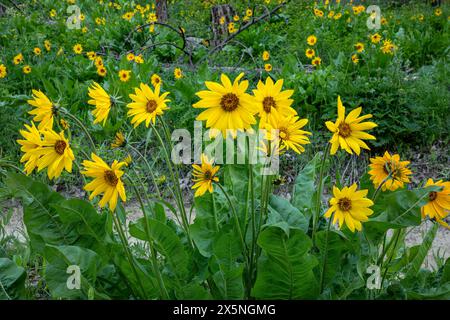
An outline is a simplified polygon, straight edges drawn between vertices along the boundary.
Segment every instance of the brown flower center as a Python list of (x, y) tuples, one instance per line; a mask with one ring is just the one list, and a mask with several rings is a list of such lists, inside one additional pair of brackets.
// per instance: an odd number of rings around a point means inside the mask
[(429, 201), (434, 201), (437, 197), (437, 192), (433, 191), (431, 193), (430, 191), (429, 197)]
[(115, 187), (117, 184), (119, 180), (116, 175), (114, 171), (113, 170), (109, 170), (104, 172), (104, 178), (107, 183), (111, 186)]
[(67, 143), (66, 142), (62, 140), (57, 140), (54, 146), (55, 151), (60, 155), (63, 155), (66, 147), (67, 147)]
[(338, 201), (338, 205), (341, 211), (349, 211), (352, 207), (352, 203), (350, 199), (346, 198), (343, 198)]
[(269, 97), (265, 97), (263, 101), (263, 108), (266, 113), (270, 113), (272, 108), (276, 108), (276, 103), (272, 96), (271, 98), (269, 95)]
[(212, 180), (212, 172), (209, 170), (207, 170), (204, 174), (205, 181), (206, 180)]
[(350, 125), (344, 122), (343, 122), (338, 126), (339, 130), (339, 135), (345, 138), (351, 135), (351, 130)]
[(239, 98), (233, 93), (228, 93), (224, 95), (223, 95), (221, 99), (220, 104), (223, 110), (227, 112), (231, 112), (235, 110), (238, 107), (239, 103)]
[(151, 100), (147, 101), (146, 107), (146, 111), (149, 113), (151, 113), (155, 111), (157, 107), (157, 102), (154, 100)]

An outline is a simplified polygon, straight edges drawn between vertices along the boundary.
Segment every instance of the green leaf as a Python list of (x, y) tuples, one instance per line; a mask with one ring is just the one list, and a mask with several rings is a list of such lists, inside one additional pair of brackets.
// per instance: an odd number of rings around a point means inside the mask
[[(108, 295), (99, 293), (95, 290), (96, 284), (97, 274), (101, 268), (101, 263), (97, 254), (91, 250), (75, 246), (46, 246), (45, 253), (47, 263), (44, 276), (49, 289), (53, 298), (78, 299), (87, 299), (89, 291), (94, 289), (95, 299), (107, 299)], [(77, 271), (68, 269), (69, 265), (79, 269), (80, 283), (79, 290), (75, 287), (70, 287), (69, 285), (77, 274)]]
[(300, 230), (292, 229), (288, 238), (282, 229), (275, 227), (270, 227), (263, 230), (260, 235), (257, 242), (262, 249), (264, 253), (259, 260), (257, 278), (252, 292), (254, 297), (262, 299), (305, 299), (317, 297), (319, 289), (317, 280), (314, 275), (313, 269), (317, 264), (317, 259), (308, 253), (311, 247), (311, 240)]
[(25, 285), (26, 273), (24, 268), (18, 266), (11, 260), (7, 258), (0, 258), (0, 300), (4, 300), (17, 299), (24, 298), (25, 292)]
[(145, 224), (145, 219), (144, 217), (131, 224), (130, 222), (129, 231), (132, 236), (138, 239), (148, 241), (150, 240), (160, 254), (164, 257), (172, 272), (182, 279), (186, 277), (188, 272), (188, 256), (180, 240), (174, 231), (169, 227), (160, 221), (147, 217), (148, 227), (146, 231)]
[[(213, 194), (207, 193), (200, 197), (195, 197), (194, 202), (195, 212), (196, 216), (194, 222), (190, 227), (192, 237), (199, 251), (204, 256), (209, 258), (212, 254), (212, 246), (213, 240), (216, 234), (216, 224), (214, 216), (214, 212), (216, 213), (217, 221), (219, 225), (219, 229), (222, 222), (229, 211), (228, 205), (222, 195), (221, 196), (216, 190)], [(214, 197), (214, 203), (213, 200), (213, 195)]]
[(299, 229), (306, 233), (308, 229), (308, 222), (302, 213), (296, 208), (287, 200), (281, 197), (275, 195), (271, 195), (269, 202), (269, 212), (267, 221), (266, 226), (277, 226), (281, 228), (289, 235), (289, 229)]
[(243, 276), (242, 276), (244, 267), (243, 263), (237, 261), (241, 254), (240, 242), (236, 241), (233, 231), (228, 233), (224, 233), (218, 236), (213, 246), (213, 258), (210, 263), (213, 274), (214, 281), (220, 293), (220, 299), (243, 299), (244, 295)]
[(417, 252), (413, 259), (409, 265), (409, 269), (406, 275), (407, 278), (414, 277), (419, 271), (428, 253), (431, 248), (438, 229), (440, 224), (434, 223), (431, 229), (427, 233), (424, 238), (421, 244), (418, 248)]
[(314, 194), (316, 190), (315, 184), (316, 172), (319, 168), (320, 164), (320, 154), (316, 154), (314, 158), (302, 169), (295, 180), (294, 185), (293, 193), (291, 201), (292, 205), (296, 208), (304, 215), (309, 223), (310, 218), (312, 215), (312, 211), (314, 207)]

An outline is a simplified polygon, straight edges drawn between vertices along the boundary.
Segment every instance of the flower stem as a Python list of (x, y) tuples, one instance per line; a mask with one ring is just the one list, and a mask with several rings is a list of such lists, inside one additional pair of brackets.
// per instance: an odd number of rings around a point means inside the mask
[(330, 149), (331, 144), (329, 143), (328, 143), (322, 158), (320, 169), (319, 178), (316, 206), (315, 215), (314, 213), (313, 219), (312, 236), (313, 246), (315, 243), (315, 234), (319, 220), (320, 216), (321, 208), (321, 201), (323, 189), (323, 178), (326, 160), (328, 156)]
[(324, 288), (324, 283), (326, 268), (327, 259), (328, 251), (328, 239), (330, 230), (331, 222), (333, 217), (332, 215), (329, 219), (327, 228), (326, 232), (325, 243), (325, 247), (323, 255), (323, 260), (322, 271), (320, 277), (320, 293), (322, 293)]
[(230, 206), (235, 222), (238, 233), (240, 239), (244, 257), (248, 256), (247, 255), (247, 250), (244, 239), (239, 220), (237, 213), (233, 204), (228, 194), (222, 186), (221, 184), (217, 183), (222, 192), (225, 196)]
[(76, 122), (77, 124), (83, 131), (88, 138), (89, 142), (90, 142), (91, 146), (93, 152), (96, 153), (96, 148), (92, 138), (87, 129), (79, 119), (73, 115), (68, 111), (63, 108), (61, 108), (64, 114)]

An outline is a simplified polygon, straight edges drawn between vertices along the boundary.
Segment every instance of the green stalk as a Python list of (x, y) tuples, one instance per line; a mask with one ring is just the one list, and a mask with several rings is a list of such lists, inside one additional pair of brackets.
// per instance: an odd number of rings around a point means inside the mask
[(83, 131), (88, 138), (89, 141), (91, 145), (91, 147), (94, 153), (96, 153), (96, 148), (92, 138), (87, 129), (79, 119), (63, 108), (59, 109), (62, 110), (64, 114), (70, 118), (77, 123), (77, 124)]
[(156, 276), (161, 295), (165, 300), (169, 299), (168, 293), (166, 288), (160, 271), (158, 266), (157, 257), (157, 253), (154, 247), (153, 243), (148, 227), (148, 220), (143, 201), (138, 190), (131, 179), (129, 178), (130, 183), (132, 186), (135, 192), (141, 207), (145, 223), (145, 230), (149, 244), (151, 255), (150, 253), (152, 264), (153, 269)]
[(322, 295), (324, 287), (324, 283), (326, 268), (327, 259), (328, 249), (328, 239), (330, 230), (331, 222), (333, 215), (329, 218), (327, 229), (326, 231), (325, 246), (324, 256), (323, 259), (322, 272), (320, 276), (320, 292)]
[(134, 263), (133, 258), (129, 250), (128, 243), (121, 225), (115, 213), (112, 213), (114, 223), (119, 234), (119, 236), (121, 240), (122, 245), (126, 253), (128, 261), (130, 265), (135, 276), (136, 280), (139, 284), (139, 286), (142, 291), (141, 295), (145, 298), (145, 290), (142, 284), (142, 282), (136, 269), (136, 267)]
[(215, 230), (217, 233), (219, 230), (219, 226), (217, 217), (216, 206), (214, 195), (215, 194), (211, 194), (213, 207), (213, 216), (214, 220)]
[(130, 144), (128, 144), (128, 145), (132, 151), (136, 153), (145, 163), (147, 167), (151, 178), (156, 189), (156, 194), (157, 192), (158, 199), (161, 199), (161, 193), (160, 191), (154, 175), (153, 172), (152, 168), (145, 157), (143, 155), (138, 149), (134, 147)]
[(174, 185), (176, 197), (177, 204), (181, 213), (181, 217), (185, 231), (189, 241), (190, 245), (193, 246), (193, 243), (190, 234), (189, 226), (181, 192), (179, 184), (179, 180), (176, 176), (173, 169), (172, 163), (165, 145), (163, 140), (161, 136), (154, 126), (152, 124), (152, 127), (159, 141), (164, 152), (163, 152), (165, 157), (167, 166), (168, 166), (172, 181)]
[(251, 289), (253, 285), (253, 276), (254, 274), (253, 269), (256, 264), (255, 248), (256, 246), (256, 218), (254, 200), (253, 177), (253, 165), (249, 163), (249, 181), (248, 188), (250, 192), (250, 207), (251, 215), (252, 237), (251, 246), (249, 259), (250, 263), (248, 273), (247, 297), (251, 297), (250, 296)]
[[(380, 292), (381, 292), (389, 267), (389, 265), (393, 258), (395, 254), (396, 248), (401, 234), (403, 230), (404, 229), (398, 229), (400, 230), (395, 230), (396, 232), (393, 248), (386, 264), (384, 273), (383, 274), (380, 285)], [(388, 245), (389, 248), (392, 246)], [(392, 242), (391, 240), (390, 245)], [(388, 248), (387, 252), (389, 250)]]
[(331, 144), (329, 143), (328, 143), (322, 158), (319, 176), (319, 180), (317, 197), (315, 214), (313, 218), (312, 236), (313, 246), (315, 243), (315, 234), (319, 220), (320, 216), (321, 206), (322, 191), (323, 183), (323, 179), (325, 163), (329, 153)]
[(248, 256), (247, 255), (247, 249), (245, 243), (238, 216), (234, 206), (228, 194), (222, 186), (218, 183), (217, 184), (225, 196), (230, 206), (235, 222), (236, 226), (239, 236), (242, 248), (244, 257)]

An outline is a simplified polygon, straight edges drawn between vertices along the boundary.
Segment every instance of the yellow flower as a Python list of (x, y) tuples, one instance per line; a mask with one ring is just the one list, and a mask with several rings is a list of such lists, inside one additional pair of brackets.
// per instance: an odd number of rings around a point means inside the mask
[(175, 68), (174, 71), (174, 75), (175, 79), (179, 79), (183, 77), (183, 74), (181, 69), (179, 68)]
[(88, 94), (92, 99), (88, 101), (88, 104), (95, 106), (95, 109), (91, 111), (95, 118), (94, 124), (103, 122), (103, 126), (105, 125), (107, 118), (111, 108), (111, 98), (108, 94), (98, 83), (94, 82), (88, 90)]
[(369, 130), (377, 126), (374, 122), (367, 122), (361, 123), (361, 121), (371, 118), (371, 113), (360, 117), (359, 116), (363, 108), (359, 107), (351, 111), (346, 118), (345, 113), (345, 108), (341, 101), (340, 96), (338, 96), (337, 109), (338, 107), (338, 117), (335, 123), (328, 121), (325, 123), (327, 127), (333, 134), (333, 135), (330, 141), (331, 145), (330, 155), (334, 155), (338, 149), (340, 147), (352, 155), (354, 151), (358, 156), (360, 153), (360, 148), (370, 150), (370, 149), (363, 140), (375, 140), (375, 137), (363, 131)]
[(33, 96), (33, 100), (28, 100), (27, 103), (36, 108), (27, 113), (34, 116), (33, 120), (36, 122), (40, 122), (38, 126), (39, 130), (49, 129), (53, 128), (53, 122), (54, 116), (56, 109), (55, 105), (50, 101), (46, 95), (39, 90), (32, 90)]
[(35, 47), (33, 50), (34, 54), (36, 55), (40, 55), (41, 53), (41, 49), (39, 47)]
[(264, 51), (262, 55), (263, 62), (264, 61), (268, 61), (270, 58), (270, 53), (268, 51)]
[(364, 51), (364, 44), (360, 42), (356, 43), (354, 46), (356, 51), (360, 53)]
[(123, 133), (120, 131), (116, 133), (115, 137), (114, 142), (111, 143), (111, 146), (113, 149), (125, 146), (127, 142), (125, 137)]
[(384, 25), (388, 23), (386, 18), (382, 17), (381, 20), (381, 24)]
[(52, 17), (54, 17), (58, 14), (57, 13), (55, 9), (51, 9), (49, 14), (51, 18)]
[(87, 27), (84, 27), (81, 29), (82, 33), (87, 33), (88, 29)]
[(0, 64), (0, 78), (5, 78), (7, 75), (7, 69), (5, 65), (4, 64)]
[(324, 12), (321, 10), (314, 8), (314, 15), (318, 17), (322, 17), (324, 16)]
[(38, 150), (42, 146), (42, 142), (41, 135), (38, 129), (36, 128), (34, 123), (32, 121), (32, 126), (25, 124), (25, 128), (28, 130), (20, 130), (20, 133), (25, 140), (20, 139), (16, 141), (21, 145), (21, 150), (24, 154), (20, 160), (21, 163), (25, 162), (25, 171), (27, 175), (31, 174), (34, 169), (38, 166), (38, 162), (40, 155), (34, 151)]
[(246, 16), (249, 17), (253, 16), (253, 12), (252, 9), (248, 8), (246, 11)]
[(349, 187), (345, 187), (340, 190), (334, 186), (333, 189), (333, 196), (330, 200), (330, 207), (323, 216), (329, 219), (334, 212), (333, 223), (334, 225), (338, 221), (340, 230), (345, 222), (346, 225), (353, 233), (355, 230), (362, 231), (362, 226), (361, 222), (365, 222), (368, 221), (368, 217), (374, 213), (369, 207), (374, 204), (370, 199), (366, 198), (368, 190), (363, 190), (357, 191), (357, 186), (356, 183)]
[(120, 70), (118, 74), (119, 75), (119, 79), (123, 82), (127, 82), (130, 78), (131, 70)]
[(135, 57), (136, 56), (132, 53), (128, 53), (126, 57), (128, 61), (134, 61)]
[(94, 58), (94, 63), (97, 68), (103, 66), (103, 60), (101, 56), (98, 56)]
[(320, 66), (321, 64), (321, 59), (320, 57), (316, 57), (312, 60), (311, 64), (312, 62), (312, 65), (316, 66)]
[(155, 89), (157, 85), (162, 85), (162, 80), (160, 76), (156, 74), (153, 74), (151, 77), (151, 82), (154, 88), (155, 86)]
[(444, 188), (440, 191), (433, 191), (429, 193), (428, 198), (428, 203), (421, 208), (422, 217), (424, 218), (427, 216), (431, 219), (435, 219), (437, 222), (446, 227), (449, 228), (447, 224), (443, 221), (449, 213), (450, 209), (450, 182), (444, 182), (441, 180), (434, 182), (433, 179), (429, 179), (424, 186), (438, 186)]
[(234, 15), (233, 18), (233, 20), (236, 22), (240, 20), (238, 19), (240, 19), (238, 15)]
[(337, 20), (341, 18), (342, 16), (342, 15), (340, 12), (334, 15), (334, 19)]
[(90, 51), (86, 53), (86, 57), (87, 56), (89, 60), (94, 61), (97, 55), (96, 54), (94, 51)]
[(370, 178), (373, 182), (376, 189), (383, 183), (382, 188), (383, 191), (389, 190), (394, 191), (399, 188), (403, 188), (405, 183), (410, 183), (409, 177), (412, 173), (408, 166), (411, 163), (408, 161), (400, 161), (400, 156), (397, 154), (392, 155), (386, 151), (382, 157), (377, 157), (369, 159), (371, 163), (369, 166), (371, 170), (368, 173), (370, 174)]
[[(305, 151), (303, 145), (310, 143), (309, 139), (306, 135), (311, 135), (311, 132), (300, 130), (308, 123), (308, 119), (299, 119), (299, 117), (291, 115), (287, 117), (285, 117), (279, 114), (277, 114), (271, 117), (265, 127), (267, 131), (267, 138), (270, 140), (279, 140), (279, 151), (287, 150), (291, 149), (299, 154)], [(274, 135), (270, 130), (278, 130), (278, 136)]]
[(223, 16), (221, 17), (220, 17), (219, 21), (220, 25), (223, 25), (225, 22), (225, 17)]
[(308, 45), (313, 46), (317, 43), (317, 37), (315, 35), (311, 35), (307, 37), (307, 41)]
[(23, 56), (22, 53), (20, 53), (16, 55), (13, 59), (13, 63), (16, 65), (20, 64), (23, 60)]
[(139, 64), (145, 63), (144, 62), (144, 60), (141, 54), (138, 55), (134, 57), (134, 61)]
[(220, 168), (219, 166), (214, 166), (214, 162), (213, 159), (209, 160), (205, 154), (201, 154), (201, 165), (193, 164), (193, 180), (194, 184), (191, 189), (197, 189), (195, 193), (194, 197), (202, 196), (206, 191), (213, 192), (213, 182), (218, 182), (219, 178), (216, 175)]
[(373, 34), (375, 35), (371, 35), (371, 42), (375, 44), (379, 43), (381, 39), (381, 35), (377, 33)]
[(127, 112), (128, 117), (133, 117), (131, 123), (136, 127), (144, 121), (147, 128), (152, 120), (153, 125), (154, 123), (155, 125), (156, 117), (162, 115), (168, 108), (165, 102), (169, 102), (170, 100), (165, 98), (169, 95), (169, 92), (166, 92), (160, 95), (160, 86), (158, 83), (155, 87), (154, 92), (148, 85), (141, 83), (139, 88), (135, 88), (135, 94), (130, 94), (129, 97), (134, 101), (126, 106), (129, 108), (128, 113)]
[(130, 166), (131, 165), (133, 160), (130, 154), (126, 154), (128, 155), (123, 159), (123, 162), (127, 163), (126, 164), (126, 166)]
[(437, 16), (441, 16), (442, 12), (442, 9), (440, 8), (436, 8), (434, 12), (435, 15)]
[(357, 54), (353, 54), (351, 58), (351, 59), (354, 64), (358, 64), (359, 60), (358, 56)]
[(110, 166), (99, 157), (92, 152), (91, 157), (93, 161), (87, 160), (83, 161), (84, 170), (81, 173), (86, 176), (94, 178), (92, 181), (84, 186), (84, 190), (91, 192), (89, 199), (91, 200), (99, 194), (103, 194), (103, 196), (99, 203), (99, 207), (103, 207), (108, 203), (110, 211), (113, 212), (116, 208), (119, 196), (124, 203), (126, 200), (126, 195), (124, 185), (121, 179), (124, 173), (120, 168), (127, 165), (125, 162), (118, 162), (116, 159)]
[(58, 134), (50, 128), (42, 131), (43, 137), (42, 146), (31, 153), (41, 156), (38, 162), (38, 172), (47, 167), (47, 174), (49, 179), (58, 178), (64, 168), (68, 173), (72, 172), (72, 164), (75, 159), (68, 140), (64, 136), (64, 132), (62, 131)]
[(290, 99), (294, 92), (293, 90), (286, 90), (282, 91), (283, 82), (282, 78), (274, 83), (272, 79), (269, 76), (266, 80), (265, 85), (262, 81), (258, 81), (257, 88), (253, 90), (254, 98), (254, 102), (259, 113), (260, 120), (259, 127), (262, 128), (268, 123), (273, 116), (280, 114), (285, 117), (296, 115), (297, 113), (291, 106), (294, 100)]
[(228, 32), (230, 33), (234, 33), (238, 30), (235, 29), (235, 24), (232, 22), (231, 21), (228, 25)]
[(45, 40), (44, 42), (44, 46), (46, 50), (46, 51), (50, 51), (51, 49), (51, 42), (49, 40)]
[(265, 71), (269, 72), (272, 71), (272, 65), (268, 63), (267, 62), (264, 66)]
[(31, 73), (32, 69), (29, 65), (25, 65), (22, 69), (24, 74), (27, 74)]
[(70, 126), (68, 122), (64, 119), (61, 118), (60, 120), (60, 124), (64, 131), (65, 130), (66, 130), (70, 128)]
[(310, 48), (308, 48), (305, 52), (306, 57), (310, 59), (311, 59), (315, 56), (315, 52), (314, 49)]
[(256, 121), (253, 115), (257, 112), (254, 105), (253, 99), (250, 95), (246, 93), (249, 84), (247, 80), (239, 82), (244, 75), (242, 72), (232, 83), (226, 74), (221, 74), (221, 84), (214, 82), (206, 81), (205, 84), (209, 91), (206, 90), (195, 93), (201, 100), (193, 105), (194, 108), (204, 108), (205, 110), (197, 116), (196, 120), (202, 121), (206, 121), (206, 127), (216, 129), (211, 131), (211, 136), (217, 135), (217, 130), (221, 131), (225, 138), (228, 130), (234, 138), (238, 130), (242, 131), (250, 128)]
[(383, 41), (383, 46), (382, 44), (381, 50), (384, 54), (388, 54), (393, 55), (395, 51), (396, 51), (398, 47), (394, 44), (388, 39)]
[(97, 74), (103, 77), (106, 76), (107, 71), (105, 67), (104, 66), (101, 66), (97, 67)]
[(76, 54), (81, 54), (83, 50), (82, 46), (80, 45), (82, 44), (75, 44), (73, 47), (73, 52)]
[(123, 19), (129, 21), (133, 18), (134, 14), (133, 12), (128, 12), (123, 15), (122, 16)]

